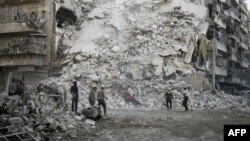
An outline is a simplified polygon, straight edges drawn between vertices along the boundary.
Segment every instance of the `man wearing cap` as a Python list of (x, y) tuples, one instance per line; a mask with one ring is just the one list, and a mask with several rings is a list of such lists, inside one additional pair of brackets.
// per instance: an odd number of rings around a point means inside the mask
[(76, 113), (77, 115), (78, 101), (79, 96), (78, 91), (77, 83), (75, 80), (74, 83), (70, 90), (70, 91), (72, 95), (72, 111)]
[(172, 109), (172, 102), (173, 96), (170, 90), (170, 89), (165, 93), (164, 97), (166, 98), (166, 102), (168, 110)]
[(102, 108), (103, 106), (104, 114), (106, 114), (106, 106), (105, 97), (107, 100), (107, 96), (106, 98), (104, 91), (104, 87), (102, 85), (100, 92), (99, 90), (97, 97), (99, 107), (101, 104)]
[(96, 102), (96, 95), (95, 97), (97, 88), (96, 86), (93, 86), (90, 92), (89, 97), (89, 102), (91, 106), (94, 106)]

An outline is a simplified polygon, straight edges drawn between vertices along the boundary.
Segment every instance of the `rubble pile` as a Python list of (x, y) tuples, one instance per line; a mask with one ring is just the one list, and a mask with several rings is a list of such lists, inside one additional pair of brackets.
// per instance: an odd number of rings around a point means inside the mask
[[(70, 104), (71, 95), (68, 91), (72, 81), (77, 80), (80, 91), (80, 109), (89, 106), (88, 101), (88, 95), (92, 85), (104, 86), (108, 99), (107, 104), (109, 108), (119, 108), (134, 109), (138, 108), (151, 109), (158, 109), (163, 107), (163, 96), (167, 89), (172, 89), (175, 94), (175, 108), (178, 109), (182, 108), (183, 88), (188, 85), (182, 79), (182, 77), (197, 74), (196, 70), (191, 64), (192, 55), (198, 39), (204, 31), (198, 27), (203, 24), (203, 20), (193, 12), (181, 10), (184, 7), (175, 5), (171, 8), (165, 8), (172, 3), (177, 3), (166, 0), (156, 0), (148, 1), (142, 0), (134, 2), (125, 0), (109, 1), (88, 1), (91, 6), (87, 6), (88, 10), (79, 14), (78, 19), (81, 23), (81, 31), (70, 30), (66, 27), (60, 31), (64, 30), (64, 35), (70, 33), (75, 37), (71, 39), (64, 38), (62, 43), (70, 46), (65, 51), (66, 55), (61, 64), (64, 66), (60, 77), (52, 78), (41, 82), (50, 86), (52, 82), (58, 85), (63, 85), (67, 91), (68, 104)], [(190, 106), (194, 109), (206, 108), (211, 109), (219, 109), (230, 108), (233, 106), (245, 107), (247, 103), (240, 101), (240, 98), (223, 94), (217, 96), (192, 90), (190, 93)], [(85, 8), (86, 0), (75, 3), (72, 7), (81, 7)], [(199, 0), (195, 1), (184, 1), (189, 3), (200, 4)]]
[[(33, 137), (32, 139), (37, 140), (43, 140), (59, 138), (66, 137), (76, 137), (77, 132), (75, 128), (81, 127), (87, 131), (95, 128), (94, 121), (90, 120), (85, 122), (82, 121), (87, 119), (82, 115), (76, 115), (72, 113), (67, 110), (66, 105), (62, 105), (62, 103), (60, 99), (60, 95), (55, 94), (52, 87), (44, 87), (41, 92), (37, 92), (35, 88), (26, 91), (24, 97), (16, 96), (9, 97), (1, 93), (0, 108), (0, 126), (5, 128), (0, 129), (1, 136), (9, 136), (8, 134), (14, 136), (19, 134), (26, 137), (22, 139)], [(17, 136), (11, 138), (18, 140)]]

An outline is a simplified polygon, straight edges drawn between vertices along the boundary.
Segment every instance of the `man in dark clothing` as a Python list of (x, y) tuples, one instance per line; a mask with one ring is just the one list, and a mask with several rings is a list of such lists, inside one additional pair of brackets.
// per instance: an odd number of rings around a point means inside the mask
[(168, 110), (172, 109), (172, 102), (173, 96), (170, 90), (168, 90), (168, 93), (167, 91), (164, 97), (166, 98), (166, 102)]
[(15, 95), (17, 90), (17, 86), (14, 78), (13, 78), (11, 83), (9, 85), (9, 92), (8, 90), (9, 96)]
[(44, 85), (41, 83), (40, 82), (36, 88), (38, 94), (39, 93), (44, 89)]
[(184, 93), (184, 95), (183, 106), (185, 107), (185, 111), (188, 111), (188, 105), (187, 107), (188, 97), (186, 93)]
[(90, 91), (89, 98), (89, 102), (91, 106), (94, 106), (96, 102), (96, 95), (95, 97), (96, 93), (95, 95), (97, 88), (95, 86), (91, 88), (93, 89)]
[(23, 81), (19, 81), (19, 84), (17, 86), (17, 90), (16, 94), (20, 96), (22, 96), (23, 95), (25, 91), (25, 87), (23, 83)]
[(72, 86), (70, 90), (72, 95), (72, 111), (76, 113), (77, 115), (78, 101), (79, 96), (78, 91), (77, 82), (75, 81), (73, 86)]
[(101, 91), (99, 91), (97, 97), (99, 107), (101, 105), (102, 106), (104, 110), (104, 114), (106, 114), (106, 106), (105, 97), (107, 100), (107, 96), (106, 98), (104, 91), (104, 87), (101, 87)]

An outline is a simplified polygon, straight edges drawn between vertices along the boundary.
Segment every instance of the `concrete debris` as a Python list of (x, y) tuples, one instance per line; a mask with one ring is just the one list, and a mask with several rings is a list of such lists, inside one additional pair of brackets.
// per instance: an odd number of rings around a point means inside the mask
[(10, 117), (8, 121), (10, 126), (17, 125), (21, 125), (23, 121), (22, 120), (20, 117), (11, 117), (11, 119)]
[(102, 118), (101, 113), (100, 107), (89, 107), (91, 108), (83, 109), (82, 114), (87, 118), (93, 120), (98, 120)]
[(93, 126), (95, 126), (95, 121), (88, 119), (84, 122), (87, 124)]
[(120, 47), (118, 46), (114, 46), (111, 50), (116, 53), (120, 51)]

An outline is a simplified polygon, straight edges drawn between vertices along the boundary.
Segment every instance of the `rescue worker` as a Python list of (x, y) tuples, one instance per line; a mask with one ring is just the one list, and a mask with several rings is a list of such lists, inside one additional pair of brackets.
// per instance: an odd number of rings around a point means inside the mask
[(187, 105), (188, 99), (188, 95), (187, 97), (188, 92), (187, 88), (184, 88), (184, 94), (183, 105), (185, 109), (185, 111), (188, 111), (188, 106)]
[(18, 83), (17, 88), (16, 94), (20, 96), (24, 96), (23, 95), (25, 91), (25, 87), (23, 81), (19, 81), (19, 85)]
[(94, 106), (96, 102), (96, 95), (95, 97), (97, 88), (96, 86), (93, 86), (90, 92), (89, 97), (89, 102), (91, 106)]
[(78, 88), (77, 83), (75, 80), (74, 83), (70, 90), (70, 91), (72, 95), (72, 111), (76, 113), (77, 115), (78, 101), (79, 96), (78, 92)]
[(13, 78), (10, 84), (9, 85), (9, 92), (8, 90), (9, 96), (15, 95), (17, 90), (17, 85), (14, 78)]
[(100, 91), (98, 93), (97, 98), (98, 102), (98, 106), (102, 105), (101, 106), (103, 107), (104, 113), (105, 115), (106, 113), (106, 106), (105, 97), (107, 100), (107, 96), (106, 98), (104, 91), (104, 87), (102, 86)]
[(172, 109), (172, 102), (173, 96), (170, 90), (169, 90), (165, 93), (164, 97), (166, 98), (166, 102), (168, 110)]

